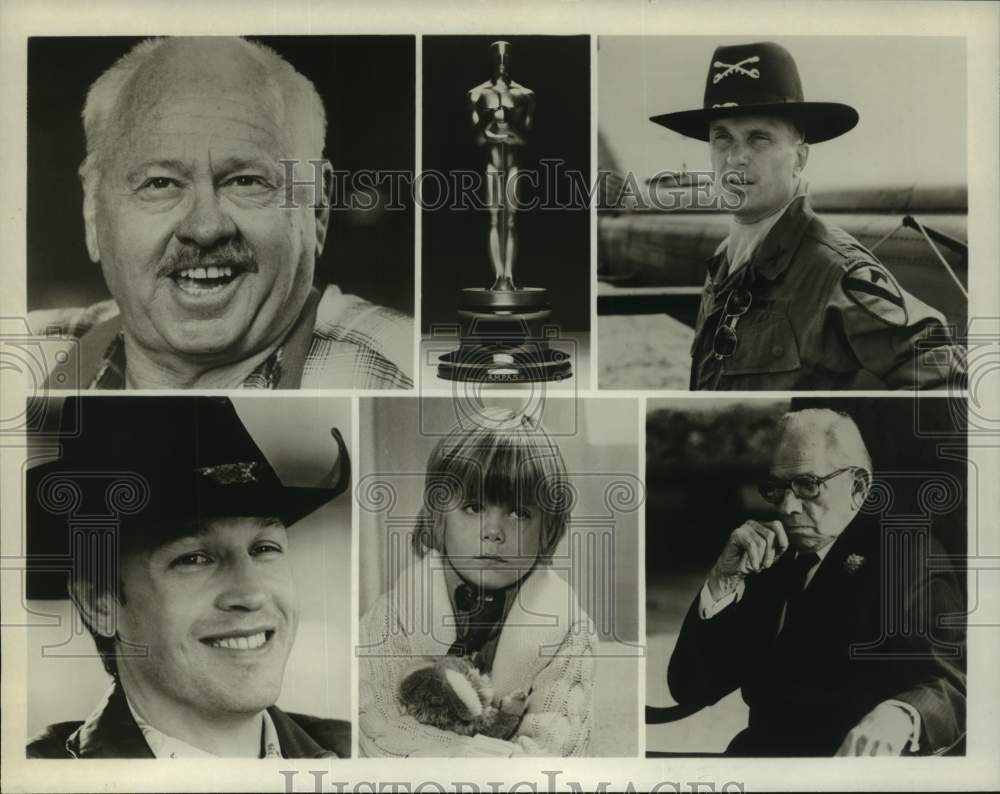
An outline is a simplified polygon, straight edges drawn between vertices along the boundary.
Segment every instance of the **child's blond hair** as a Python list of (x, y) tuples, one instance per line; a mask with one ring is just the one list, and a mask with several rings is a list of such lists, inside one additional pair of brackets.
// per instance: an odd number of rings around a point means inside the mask
[(423, 556), (431, 549), (443, 552), (442, 521), (443, 514), (471, 502), (534, 507), (542, 512), (539, 559), (548, 562), (565, 533), (572, 505), (571, 491), (564, 462), (558, 446), (532, 416), (502, 408), (487, 407), (473, 420), (465, 419), (440, 440), (429, 457), (424, 488), (424, 502), (411, 540), (417, 556)]

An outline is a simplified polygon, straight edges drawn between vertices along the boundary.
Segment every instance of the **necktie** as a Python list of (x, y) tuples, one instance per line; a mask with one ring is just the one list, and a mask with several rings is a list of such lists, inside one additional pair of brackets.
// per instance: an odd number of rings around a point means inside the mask
[(455, 589), (454, 600), (456, 619), (456, 639), (448, 651), (448, 655), (470, 656), (480, 651), (493, 636), (497, 634), (501, 626), (507, 590), (486, 590), (464, 582)]
[(791, 565), (787, 574), (786, 587), (786, 601), (785, 626), (789, 625), (797, 617), (797, 613), (801, 606), (808, 573), (816, 564), (819, 560), (818, 555), (813, 552), (798, 553)]

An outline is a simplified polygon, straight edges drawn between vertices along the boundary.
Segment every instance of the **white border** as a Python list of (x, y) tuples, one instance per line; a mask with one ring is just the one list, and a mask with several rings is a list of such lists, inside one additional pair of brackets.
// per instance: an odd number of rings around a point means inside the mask
[[(966, 37), (968, 57), (970, 312), (982, 333), (1000, 337), (1000, 279), (998, 126), (998, 5), (915, 2), (817, 2), (793, 6), (781, 1), (695, 3), (658, 0), (476, 3), (353, 2), (336, 4), (300, 0), (249, 2), (210, 0), (188, 5), (166, 1), (137, 4), (110, 0), (7, 0), (0, 5), (0, 86), (5, 112), (0, 119), (0, 171), (4, 176), (0, 236), (4, 243), (0, 318), (24, 316), (26, 36), (35, 35), (223, 33), (268, 34), (525, 32), (578, 34), (743, 35), (748, 39), (797, 34), (844, 35), (957, 35)], [(701, 759), (511, 759), (500, 765), (479, 759), (409, 759), (405, 761), (267, 762), (212, 761), (175, 766), (139, 761), (94, 761), (87, 763), (24, 761), (24, 637), (16, 630), (3, 631), (2, 734), (3, 786), (8, 791), (101, 790), (105, 791), (286, 789), (280, 770), (300, 769), (295, 788), (312, 791), (316, 782), (308, 770), (328, 772), (319, 782), (323, 791), (337, 790), (332, 781), (351, 781), (345, 790), (372, 791), (358, 781), (476, 781), (486, 792), (488, 781), (533, 781), (539, 790), (567, 790), (567, 781), (577, 781), (586, 790), (604, 779), (642, 791), (663, 782), (662, 791), (692, 791), (696, 781), (722, 790), (727, 781), (753, 789), (982, 789), (1000, 786), (1000, 757), (997, 748), (1000, 631), (970, 632), (969, 755), (965, 758), (829, 760)], [(996, 482), (1000, 466), (995, 437), (970, 443), (972, 460), (987, 482)], [(993, 418), (1000, 412), (995, 367), (984, 372), (969, 394)], [(998, 577), (995, 571), (979, 576), (979, 614), (998, 624)], [(20, 526), (19, 499), (4, 499), (1, 508), (5, 554)], [(986, 530), (1000, 517), (1000, 490), (986, 487), (976, 508)], [(0, 416), (9, 416), (24, 397), (24, 386), (7, 382), (0, 389)], [(3, 449), (3, 491), (19, 487), (10, 474), (19, 470), (18, 450)], [(4, 577), (3, 621), (17, 620), (17, 599)], [(979, 537), (981, 555), (1000, 556), (996, 531)], [(644, 409), (646, 396), (671, 397), (683, 392), (611, 392), (608, 397), (633, 396)], [(597, 377), (597, 343), (591, 338), (591, 384)], [(592, 269), (597, 250), (592, 231)], [(592, 93), (597, 64), (591, 63)], [(52, 219), (56, 226), (77, 219)], [(590, 130), (596, 137), (596, 114)], [(330, 395), (359, 394), (338, 390)]]

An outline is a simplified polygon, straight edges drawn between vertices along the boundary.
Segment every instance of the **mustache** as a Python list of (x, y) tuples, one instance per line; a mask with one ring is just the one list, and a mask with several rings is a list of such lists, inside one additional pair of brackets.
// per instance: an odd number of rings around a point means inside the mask
[(160, 265), (157, 270), (157, 276), (167, 276), (190, 268), (228, 266), (243, 271), (258, 272), (258, 263), (253, 249), (243, 240), (230, 240), (220, 244), (206, 248), (195, 246), (186, 246), (169, 255)]

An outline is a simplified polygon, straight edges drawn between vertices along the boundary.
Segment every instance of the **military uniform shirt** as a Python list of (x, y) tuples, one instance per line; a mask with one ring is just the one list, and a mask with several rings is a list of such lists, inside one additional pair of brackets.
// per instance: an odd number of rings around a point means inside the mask
[[(941, 314), (902, 289), (889, 271), (866, 249), (843, 230), (825, 224), (810, 208), (806, 197), (794, 199), (745, 266), (715, 282), (712, 275), (720, 272), (724, 250), (712, 258), (698, 314), (692, 351), (691, 389), (746, 390), (863, 390), (965, 387), (964, 350), (955, 344)], [(734, 323), (738, 343), (732, 356), (720, 359), (714, 353), (714, 334), (726, 315), (725, 306), (732, 291), (746, 287), (753, 298), (749, 310)]]

